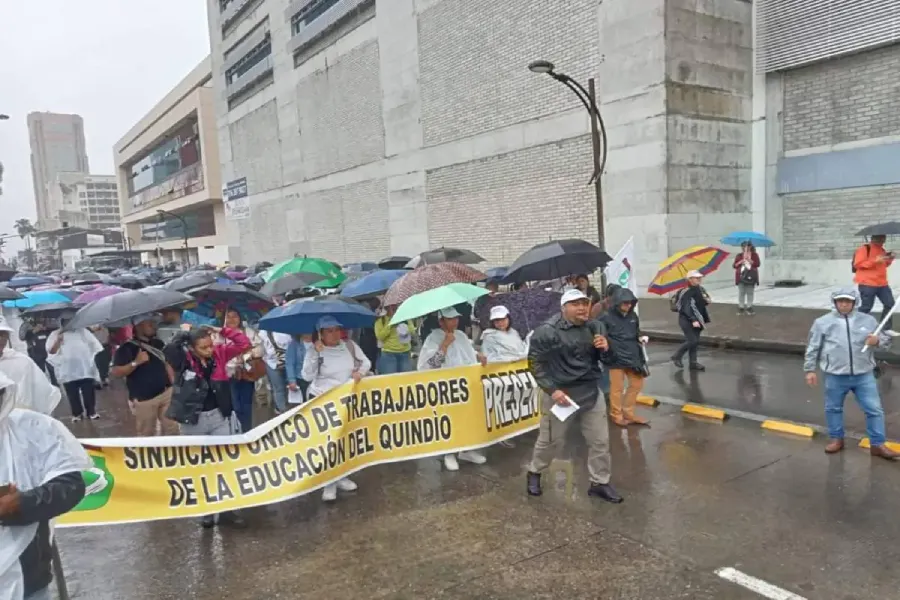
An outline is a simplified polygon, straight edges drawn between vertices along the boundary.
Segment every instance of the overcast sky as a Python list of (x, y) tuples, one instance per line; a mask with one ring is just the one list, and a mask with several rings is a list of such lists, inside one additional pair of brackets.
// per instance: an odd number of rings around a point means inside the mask
[[(209, 53), (205, 0), (156, 0), (147, 3), (130, 0), (37, 0), (2, 2), (0, 17), (0, 112), (11, 118), (0, 122), (0, 160), (5, 166), (3, 194), (0, 198), (0, 233), (14, 233), (13, 223), (20, 217), (36, 218), (31, 176), (26, 116), (32, 110), (80, 114), (84, 119), (88, 158), (93, 174), (113, 174), (113, 144)], [(8, 251), (25, 247), (13, 238), (7, 244)]]

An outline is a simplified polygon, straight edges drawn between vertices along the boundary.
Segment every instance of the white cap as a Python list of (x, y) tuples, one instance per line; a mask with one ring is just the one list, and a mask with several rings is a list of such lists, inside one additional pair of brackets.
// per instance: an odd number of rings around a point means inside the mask
[(438, 316), (441, 318), (446, 318), (450, 319), (454, 318), (458, 318), (462, 315), (453, 307), (449, 307), (439, 311)]
[(691, 270), (693, 271), (688, 272), (687, 277), (688, 279), (693, 278), (701, 278), (704, 276), (703, 275), (700, 271), (696, 270)]
[(589, 298), (579, 289), (570, 289), (563, 294), (561, 298), (560, 305), (563, 306), (568, 303), (585, 299)]
[(0, 331), (4, 331), (6, 332), (13, 333), (14, 331), (12, 327), (8, 323), (8, 322), (4, 316), (0, 315)]
[(510, 314), (508, 309), (504, 306), (494, 306), (490, 311), (489, 320), (492, 321), (507, 318)]
[(842, 291), (832, 295), (832, 300), (839, 300), (839, 299), (856, 301), (857, 297), (853, 294), (849, 292)]

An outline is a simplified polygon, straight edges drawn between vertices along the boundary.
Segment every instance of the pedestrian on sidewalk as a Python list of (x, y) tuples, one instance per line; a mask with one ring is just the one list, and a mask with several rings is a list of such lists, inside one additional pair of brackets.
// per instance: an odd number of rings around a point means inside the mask
[[(857, 285), (861, 299), (859, 312), (868, 314), (872, 311), (876, 297), (881, 303), (883, 308), (882, 317), (890, 312), (895, 302), (888, 280), (888, 268), (893, 264), (895, 256), (893, 252), (886, 251), (884, 247), (886, 236), (882, 235), (874, 235), (870, 242), (862, 245), (855, 252), (852, 263), (852, 269), (854, 273), (854, 281)], [(893, 337), (898, 335), (893, 328), (892, 318), (888, 318), (884, 328), (885, 333)]]
[(71, 408), (73, 422), (80, 422), (86, 414), (89, 419), (95, 420), (100, 418), (96, 408), (96, 395), (95, 382), (99, 382), (100, 375), (95, 362), (95, 355), (102, 351), (102, 346), (95, 336), (87, 329), (82, 328), (69, 331), (57, 330), (53, 331), (47, 340), (48, 362), (53, 367), (56, 377), (63, 387)]
[(735, 283), (738, 288), (738, 315), (754, 315), (753, 305), (755, 288), (759, 283), (759, 276), (760, 258), (752, 243), (746, 241), (741, 244), (742, 251), (736, 255), (733, 264), (735, 275)]
[(818, 382), (816, 371), (817, 365), (824, 373), (825, 416), (830, 439), (824, 450), (830, 454), (840, 452), (844, 447), (843, 407), (847, 393), (853, 392), (860, 407), (866, 415), (866, 427), (870, 442), (870, 455), (893, 460), (900, 456), (885, 445), (885, 423), (884, 414), (874, 373), (875, 365), (873, 347), (890, 345), (890, 338), (886, 335), (873, 334), (878, 325), (874, 317), (856, 310), (859, 297), (856, 290), (850, 288), (831, 294), (835, 310), (818, 318), (812, 326), (805, 355), (804, 368), (807, 383), (811, 386), (816, 386)]
[(606, 332), (611, 358), (608, 364), (610, 383), (609, 393), (610, 417), (614, 424), (620, 427), (631, 425), (648, 425), (649, 421), (635, 413), (637, 398), (643, 386), (645, 376), (649, 373), (643, 346), (649, 339), (641, 334), (639, 319), (635, 311), (638, 300), (628, 288), (619, 287), (613, 294), (610, 307), (602, 319), (606, 327)]
[[(538, 434), (527, 476), (527, 493), (532, 496), (542, 495), (541, 474), (551, 463), (561, 442), (565, 440), (567, 429), (577, 422), (588, 447), (587, 465), (590, 478), (589, 496), (597, 497), (612, 503), (621, 503), (623, 499), (610, 484), (611, 472), (611, 460), (609, 450), (609, 434), (605, 403), (600, 400), (599, 382), (601, 370), (597, 362), (609, 360), (609, 348), (602, 322), (590, 320), (591, 301), (583, 291), (574, 289), (564, 293), (561, 299), (561, 312), (536, 328), (531, 338), (528, 357), (532, 373), (541, 391), (542, 414)], [(562, 421), (551, 410), (554, 404), (562, 406), (578, 405), (578, 411)]]
[(114, 377), (125, 378), (129, 407), (135, 418), (136, 434), (140, 437), (156, 436), (159, 430), (163, 435), (178, 435), (179, 431), (178, 424), (165, 416), (170, 404), (174, 374), (164, 354), (165, 345), (157, 336), (157, 324), (155, 316), (147, 314), (134, 319), (132, 338), (118, 347), (113, 358), (113, 367), (111, 372)]
[(704, 371), (705, 367), (698, 362), (697, 353), (701, 333), (710, 320), (707, 308), (709, 300), (701, 286), (702, 274), (698, 271), (692, 271), (687, 274), (688, 287), (680, 291), (676, 298), (676, 304), (679, 326), (684, 334), (686, 340), (676, 351), (671, 360), (678, 369), (683, 368), (683, 357), (687, 352), (689, 359), (689, 370)]
[[(454, 306), (437, 312), (438, 328), (432, 330), (424, 341), (418, 358), (417, 371), (474, 365), (481, 363), (483, 366), (487, 361), (483, 355), (477, 353), (471, 341), (464, 332), (457, 329), (462, 316)], [(475, 450), (443, 455), (444, 466), (449, 471), (459, 471), (458, 459), (478, 465), (484, 464), (488, 461), (482, 452)]]

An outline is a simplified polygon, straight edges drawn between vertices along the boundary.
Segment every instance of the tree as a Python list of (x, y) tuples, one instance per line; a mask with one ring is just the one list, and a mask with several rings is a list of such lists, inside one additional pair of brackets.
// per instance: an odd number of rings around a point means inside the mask
[(26, 250), (28, 258), (28, 265), (29, 269), (33, 269), (33, 253), (31, 250), (31, 238), (37, 231), (28, 218), (23, 218), (16, 220), (15, 225), (17, 233), (26, 243)]

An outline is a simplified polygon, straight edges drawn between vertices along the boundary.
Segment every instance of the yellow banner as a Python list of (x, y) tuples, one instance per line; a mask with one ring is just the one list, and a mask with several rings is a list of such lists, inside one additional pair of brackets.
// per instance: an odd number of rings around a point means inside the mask
[(60, 518), (59, 526), (102, 525), (199, 516), (278, 502), (301, 496), (372, 465), (441, 455), (487, 446), (538, 427), (540, 410), (536, 383), (523, 362), (436, 370), (366, 378), (358, 384), (347, 383), (244, 434), (236, 436), (95, 439), (82, 441), (94, 461), (94, 468), (84, 473), (88, 493), (76, 509)]

